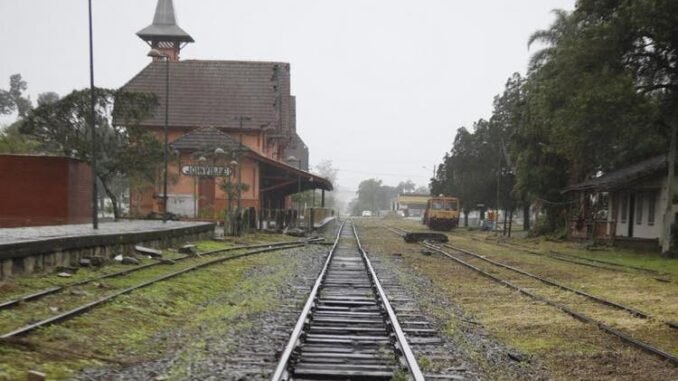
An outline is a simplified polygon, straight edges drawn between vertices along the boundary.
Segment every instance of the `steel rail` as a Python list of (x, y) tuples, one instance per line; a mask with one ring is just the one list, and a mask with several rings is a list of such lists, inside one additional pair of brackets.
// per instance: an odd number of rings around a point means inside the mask
[[(606, 299), (581, 291), (559, 283), (522, 270), (490, 259), (479, 255), (470, 251), (447, 244), (444, 244), (443, 246), (459, 252), (473, 257), (492, 264), (538, 280), (542, 282), (590, 299), (602, 304), (621, 310), (625, 311), (636, 317), (655, 320), (664, 324), (673, 329), (678, 329), (678, 323), (663, 320), (643, 311)], [(397, 231), (403, 229), (385, 227), (398, 235), (402, 235)]]
[(575, 289), (557, 282), (528, 272), (509, 265), (507, 265), (479, 255), (470, 251), (447, 244), (444, 244), (443, 246), (456, 251), (473, 257), (497, 266), (540, 281), (546, 284), (551, 285), (587, 298), (597, 302), (629, 313), (634, 316), (645, 319), (651, 319), (665, 324), (674, 329), (678, 329), (678, 324), (672, 322), (664, 321), (643, 311), (606, 299)]
[[(658, 276), (661, 275), (670, 275), (656, 270), (635, 266), (621, 264), (590, 258), (580, 257), (572, 255), (562, 253), (552, 250), (550, 250), (551, 255), (562, 257), (564, 258), (575, 259), (614, 266), (631, 269), (649, 274)], [(507, 246), (513, 246), (520, 249), (520, 245), (511, 245), (507, 244)], [(527, 248), (523, 248), (523, 250), (527, 250)]]
[(330, 249), (322, 269), (316, 280), (307, 300), (287, 343), (281, 355), (277, 366), (270, 381), (282, 381), (286, 379), (287, 375), (287, 368), (292, 354), (294, 350), (300, 342), (301, 335), (312, 308), (315, 304), (319, 289), (327, 273), (327, 270), (338, 244), (341, 232), (346, 222), (345, 220), (339, 227), (334, 243)]
[[(577, 261), (578, 257), (572, 256), (560, 256), (553, 254), (541, 253), (522, 247), (510, 244), (504, 243), (499, 243), (489, 242), (489, 243), (498, 246), (513, 248), (525, 253), (537, 256), (549, 258), (565, 262), (577, 264), (583, 266), (606, 270), (612, 272), (616, 272), (631, 273), (627, 270), (622, 268), (617, 268), (599, 265), (600, 264), (584, 262), (583, 259)], [(487, 241), (481, 240), (472, 236), (471, 239), (482, 242), (488, 243)]]
[(678, 357), (671, 354), (613, 328), (600, 321), (589, 317), (566, 306), (536, 294), (493, 275), (448, 253), (436, 246), (426, 243), (420, 243), (422, 246), (439, 253), (460, 264), (492, 280), (532, 298), (558, 309), (581, 321), (595, 325), (602, 330), (649, 353), (657, 356), (672, 363), (674, 365), (678, 365)]
[(405, 358), (407, 363), (408, 369), (414, 381), (423, 381), (425, 380), (424, 376), (408, 343), (405, 334), (402, 329), (395, 313), (386, 295), (374, 269), (366, 253), (361, 244), (355, 225), (352, 224), (353, 232), (364, 261), (371, 275), (374, 285), (377, 290), (386, 311), (394, 333), (396, 337), (398, 346)]
[(5, 339), (26, 334), (38, 328), (66, 320), (79, 315), (97, 306), (108, 302), (117, 297), (148, 286), (183, 274), (198, 269), (226, 261), (271, 251), (301, 247), (305, 245), (304, 243), (294, 242), (287, 245), (272, 247), (268, 247), (226, 257), (221, 257), (205, 262), (148, 280), (134, 286), (131, 286), (94, 301), (85, 304), (65, 312), (37, 322), (32, 324), (27, 325), (10, 332), (0, 335), (0, 339)]
[[(10, 309), (19, 305), (24, 302), (36, 300), (45, 296), (57, 293), (69, 288), (83, 285), (92, 282), (109, 278), (125, 275), (148, 268), (163, 264), (163, 262), (153, 262), (123, 270), (95, 277), (88, 278), (83, 280), (58, 286), (51, 287), (32, 293), (23, 295), (6, 301), (0, 302), (0, 310)], [(322, 237), (308, 240), (299, 240), (284, 242), (278, 242), (267, 244), (245, 245), (236, 246), (222, 249), (217, 249), (200, 253), (197, 254), (200, 256), (210, 255), (239, 250), (255, 249), (257, 248), (283, 246), (292, 243), (313, 243), (322, 240)], [(179, 262), (194, 257), (189, 255), (173, 259), (173, 261)]]
[[(629, 265), (616, 263), (603, 260), (577, 256), (563, 253), (553, 250), (549, 250), (550, 255), (537, 252), (526, 246), (511, 242), (512, 243), (507, 242), (497, 243), (493, 242), (491, 243), (500, 246), (512, 247), (531, 254), (545, 256), (556, 256), (574, 260), (577, 264), (576, 260), (586, 261), (618, 267), (631, 269), (647, 273), (653, 275), (670, 275), (653, 269), (651, 269)], [(600, 268), (605, 268), (607, 267), (600, 266)], [(474, 237), (473, 239), (479, 239)], [(582, 263), (588, 265), (588, 264)]]

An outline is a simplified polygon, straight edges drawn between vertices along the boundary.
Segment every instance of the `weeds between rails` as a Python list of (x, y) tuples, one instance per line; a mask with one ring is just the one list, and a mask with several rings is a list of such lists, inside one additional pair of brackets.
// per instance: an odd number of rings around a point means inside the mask
[[(26, 325), (7, 333), (0, 335), (0, 340), (5, 340), (26, 334), (38, 328), (61, 322), (82, 314), (90, 310), (95, 307), (110, 301), (117, 297), (148, 286), (186, 273), (195, 270), (215, 264), (235, 259), (262, 253), (274, 251), (291, 249), (301, 247), (306, 245), (305, 241), (294, 241), (287, 243), (282, 243), (275, 246), (268, 244), (255, 246), (263, 246), (263, 248), (253, 250), (231, 256), (217, 258), (148, 280), (134, 286), (131, 286), (91, 302), (79, 306), (60, 314)], [(208, 252), (213, 254), (223, 250), (216, 250)]]
[[(542, 253), (535, 251), (530, 248), (515, 243), (501, 242), (494, 242), (471, 236), (471, 239), (482, 242), (489, 243), (494, 245), (513, 248), (525, 253), (538, 256), (547, 257), (562, 261), (611, 271), (626, 272), (633, 272), (640, 271), (655, 276), (667, 275), (666, 274), (655, 270), (641, 267), (611, 262), (597, 259), (575, 256), (551, 250), (550, 253)], [(632, 270), (636, 271), (628, 271), (627, 269)]]
[(520, 292), (520, 293), (547, 304), (560, 310), (581, 321), (595, 325), (607, 333), (621, 339), (625, 342), (670, 362), (674, 365), (678, 365), (678, 357), (677, 357), (650, 344), (635, 338), (608, 325), (598, 320), (594, 319), (560, 303), (534, 293), (505, 280), (491, 274), (448, 253), (438, 246), (422, 242), (422, 246), (439, 253), (470, 269), (471, 269), (492, 280), (505, 286)]
[[(15, 307), (25, 302), (37, 300), (45, 296), (57, 293), (73, 287), (80, 286), (105, 279), (127, 275), (142, 270), (167, 263), (158, 261), (127, 269), (86, 279), (68, 284), (46, 288), (38, 291), (11, 299), (0, 303), (0, 310), (6, 310)], [(267, 244), (243, 245), (226, 248), (207, 251), (198, 254), (198, 256), (206, 256), (238, 250), (254, 249), (268, 247), (276, 247), (290, 244), (291, 243), (305, 243), (303, 242), (313, 243), (320, 242), (323, 238), (313, 238), (315, 239), (283, 242), (278, 242)], [(187, 255), (173, 259), (174, 262), (179, 262), (196, 257)]]
[[(595, 302), (627, 312), (634, 316), (645, 319), (650, 319), (659, 321), (673, 329), (678, 329), (678, 323), (674, 322), (666, 321), (657, 318), (646, 312), (600, 297), (588, 293), (562, 284), (554, 280), (539, 276), (520, 269), (514, 266), (510, 266), (487, 258), (467, 250), (453, 246), (449, 244), (444, 244), (443, 246), (456, 251), (473, 257), (491, 264), (520, 274), (540, 281), (541, 282), (584, 297)], [(394, 230), (403, 230), (395, 228)]]
[[(493, 244), (494, 245), (513, 248), (525, 253), (538, 256), (552, 258), (557, 260), (589, 267), (619, 272), (631, 272), (640, 271), (655, 276), (661, 276), (666, 274), (655, 270), (636, 266), (611, 262), (597, 259), (575, 256), (551, 250), (550, 253), (541, 253), (533, 250), (525, 246), (514, 243), (502, 242), (493, 242), (486, 239), (481, 239), (475, 236), (471, 236), (471, 239), (481, 242)], [(394, 227), (389, 227), (389, 229), (395, 229), (405, 233), (406, 231), (400, 228)], [(636, 270), (634, 271), (627, 271), (629, 270)]]
[[(623, 341), (670, 362), (674, 365), (678, 365), (678, 357), (677, 357), (654, 346), (631, 336), (595, 319), (589, 317), (575, 310), (564, 305), (534, 293), (489, 273), (444, 251), (442, 247), (434, 244), (424, 242), (419, 244), (428, 249), (443, 255), (464, 266), (498, 283), (515, 290), (534, 299), (545, 303), (560, 310), (581, 321), (595, 325), (607, 333), (619, 338)], [(453, 247), (448, 247), (461, 253), (466, 254), (490, 263), (496, 266), (502, 267), (539, 280), (551, 285), (589, 298), (599, 303), (624, 310), (637, 317), (651, 318), (651, 316), (635, 309), (628, 307), (597, 297), (575, 290), (544, 278), (537, 277), (516, 268), (513, 268), (485, 258), (465, 250), (459, 250)], [(404, 229), (385, 227), (389, 230), (402, 237)], [(677, 323), (666, 322), (662, 322), (672, 328), (678, 328)]]

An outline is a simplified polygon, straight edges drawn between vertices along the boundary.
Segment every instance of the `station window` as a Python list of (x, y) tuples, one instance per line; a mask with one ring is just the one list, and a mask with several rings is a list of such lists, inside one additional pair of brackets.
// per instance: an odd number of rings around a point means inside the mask
[(644, 200), (643, 193), (637, 193), (636, 196), (636, 214), (635, 218), (637, 226), (642, 224), (643, 212), (643, 202)]
[(656, 192), (649, 192), (648, 195), (648, 225), (652, 226), (652, 224), (653, 226), (655, 221), (656, 199)]
[(628, 195), (624, 193), (621, 193), (620, 195), (621, 217), (621, 223), (626, 223), (627, 219), (628, 199)]

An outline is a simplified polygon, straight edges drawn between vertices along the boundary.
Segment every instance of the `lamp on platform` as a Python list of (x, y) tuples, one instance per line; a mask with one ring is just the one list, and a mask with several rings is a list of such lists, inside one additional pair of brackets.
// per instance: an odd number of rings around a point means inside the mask
[(163, 223), (166, 223), (167, 219), (167, 204), (168, 196), (167, 192), (168, 182), (168, 129), (169, 107), (169, 79), (170, 57), (157, 49), (151, 49), (147, 55), (155, 59), (164, 59), (165, 63), (165, 105), (164, 128), (163, 165)]

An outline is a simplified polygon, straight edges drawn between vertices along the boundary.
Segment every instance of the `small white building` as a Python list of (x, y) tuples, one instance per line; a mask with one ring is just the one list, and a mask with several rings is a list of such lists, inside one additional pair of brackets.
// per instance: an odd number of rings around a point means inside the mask
[(431, 196), (427, 194), (405, 193), (397, 195), (391, 202), (392, 210), (400, 213), (406, 217), (422, 217), (426, 209), (427, 203)]
[[(571, 208), (568, 233), (569, 237), (576, 239), (608, 239), (616, 242), (658, 249), (663, 241), (668, 190), (668, 175), (666, 155), (661, 155), (637, 163), (569, 187), (564, 191), (575, 200), (579, 200), (575, 207)], [(668, 224), (672, 223), (676, 210), (674, 204)], [(673, 184), (674, 194), (678, 189), (678, 183), (674, 177)]]

